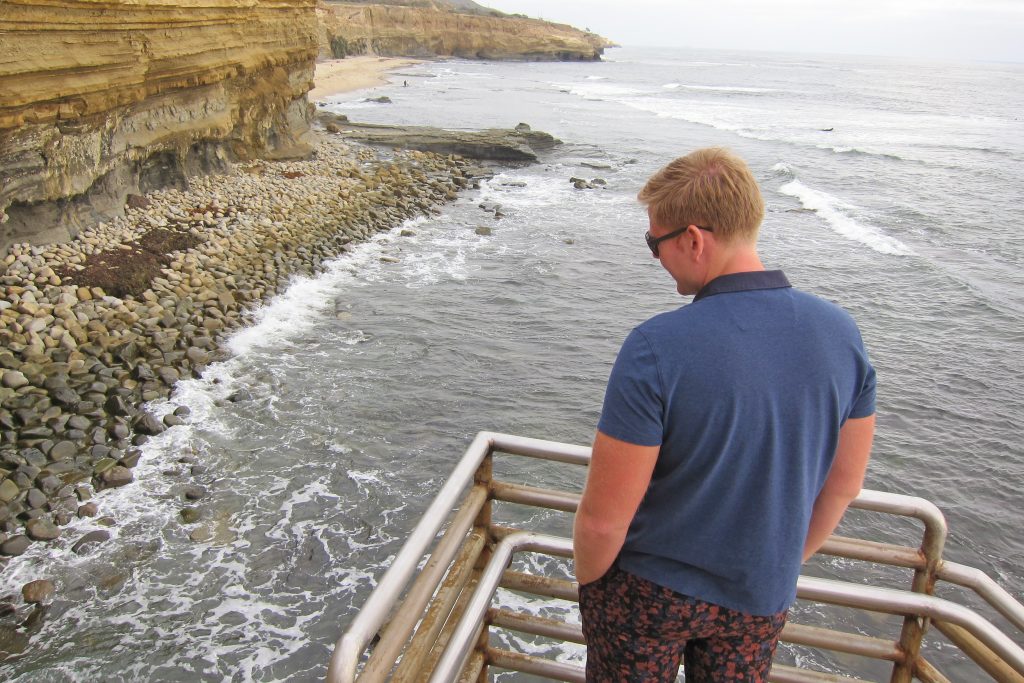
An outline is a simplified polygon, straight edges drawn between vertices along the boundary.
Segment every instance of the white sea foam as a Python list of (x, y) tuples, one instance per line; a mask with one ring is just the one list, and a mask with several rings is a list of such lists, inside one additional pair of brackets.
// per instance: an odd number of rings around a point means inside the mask
[(679, 83), (669, 83), (662, 86), (664, 89), (668, 89), (670, 90), (679, 88), (682, 85)]
[(793, 172), (792, 168), (788, 164), (784, 162), (779, 162), (772, 167), (772, 171), (782, 174), (792, 174)]
[(823, 218), (828, 226), (837, 233), (848, 239), (859, 242), (880, 253), (892, 255), (909, 255), (915, 253), (909, 247), (898, 240), (885, 234), (880, 228), (857, 221), (850, 214), (856, 212), (856, 207), (831, 194), (806, 186), (798, 180), (793, 180), (780, 187), (781, 193), (798, 198), (805, 209), (813, 211)]

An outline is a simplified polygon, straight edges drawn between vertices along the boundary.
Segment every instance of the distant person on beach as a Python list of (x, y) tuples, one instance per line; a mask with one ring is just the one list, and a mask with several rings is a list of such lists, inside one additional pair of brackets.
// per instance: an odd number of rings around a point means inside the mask
[(824, 543), (861, 489), (874, 433), (875, 375), (854, 320), (838, 306), (793, 288), (782, 271), (766, 271), (755, 247), (765, 204), (747, 164), (725, 149), (702, 149), (674, 161), (651, 177), (638, 196), (650, 215), (646, 243), (683, 295), (695, 295), (692, 303), (644, 321), (627, 336), (611, 372), (584, 491), (575, 520), (574, 545), (589, 681), (674, 681), (683, 660), (687, 682), (766, 681), (786, 613), (795, 596), (800, 565)]

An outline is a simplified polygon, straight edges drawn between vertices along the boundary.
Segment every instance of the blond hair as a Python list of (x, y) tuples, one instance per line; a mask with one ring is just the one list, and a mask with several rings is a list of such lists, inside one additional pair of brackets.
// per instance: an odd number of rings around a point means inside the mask
[(691, 224), (712, 228), (717, 238), (725, 242), (739, 240), (755, 242), (764, 213), (764, 202), (758, 185), (746, 163), (740, 158), (724, 148), (705, 148), (676, 159), (652, 176), (638, 195), (638, 200), (647, 206), (654, 221), (664, 228), (674, 229)]

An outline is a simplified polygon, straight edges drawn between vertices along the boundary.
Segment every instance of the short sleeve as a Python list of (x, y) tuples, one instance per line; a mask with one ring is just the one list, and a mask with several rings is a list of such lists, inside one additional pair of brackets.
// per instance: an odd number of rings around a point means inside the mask
[(848, 417), (855, 419), (867, 417), (875, 413), (876, 391), (876, 373), (874, 369), (867, 360), (865, 355), (864, 363), (866, 367), (862, 375), (860, 391), (853, 404), (853, 406)]
[(663, 419), (664, 411), (664, 399), (658, 372), (657, 359), (647, 338), (638, 330), (634, 329), (623, 343), (612, 370), (607, 387), (598, 428), (602, 433), (628, 443), (644, 446), (656, 446), (662, 443), (664, 431)]

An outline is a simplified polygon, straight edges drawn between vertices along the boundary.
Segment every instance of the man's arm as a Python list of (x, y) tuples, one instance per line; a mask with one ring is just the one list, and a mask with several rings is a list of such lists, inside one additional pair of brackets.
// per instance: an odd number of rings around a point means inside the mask
[(611, 566), (623, 545), (628, 528), (647, 490), (661, 446), (640, 446), (616, 439), (597, 431), (583, 495), (576, 514), (573, 535), (576, 575), (580, 584), (588, 583), (602, 577)]
[(848, 419), (841, 429), (835, 457), (824, 485), (815, 502), (804, 549), (803, 557), (804, 562), (821, 547), (839, 523), (850, 502), (855, 499), (861, 490), (868, 463), (875, 426), (875, 414), (864, 418)]

